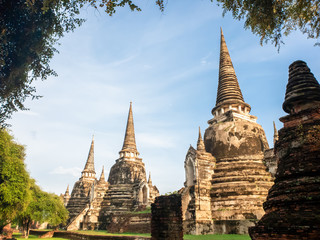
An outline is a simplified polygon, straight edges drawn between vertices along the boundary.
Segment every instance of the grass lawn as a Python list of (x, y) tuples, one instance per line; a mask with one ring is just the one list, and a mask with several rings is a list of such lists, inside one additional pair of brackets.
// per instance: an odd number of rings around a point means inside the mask
[(76, 230), (78, 231), (73, 231), (75, 232), (84, 234), (95, 235), (114, 235), (119, 236), (123, 235), (128, 236), (142, 236), (149, 237), (152, 235), (148, 233), (131, 233), (127, 232), (123, 233), (109, 233), (105, 230)]
[(184, 235), (184, 239), (187, 240), (248, 240), (252, 239), (248, 236), (250, 235), (241, 235), (231, 234), (221, 235), (215, 234), (213, 235)]
[[(238, 235), (232, 234), (224, 235), (220, 235), (214, 234), (216, 235), (184, 235), (184, 239), (187, 240), (250, 240), (250, 239), (249, 235)], [(148, 237), (152, 236), (150, 234), (142, 233), (123, 233), (119, 234), (115, 233), (108, 233), (108, 232), (104, 230), (100, 230), (88, 231), (90, 230), (84, 231), (79, 230), (75, 232), (77, 232), (85, 234), (100, 235), (124, 235), (129, 236), (127, 235), (136, 236), (143, 236)]]
[[(184, 240), (250, 240), (250, 239), (249, 235), (240, 235), (230, 234), (228, 235), (184, 235)], [(108, 233), (108, 232), (104, 230), (86, 231), (78, 230), (80, 231), (74, 231), (76, 232), (84, 234), (94, 235), (98, 235), (123, 236), (141, 236), (148, 237), (152, 236), (150, 234), (142, 233), (123, 233), (119, 234), (115, 233)], [(14, 233), (12, 236), (18, 240), (24, 240), (26, 239), (21, 237), (22, 233)], [(29, 239), (34, 240), (39, 240), (41, 239), (37, 236), (33, 235), (29, 235)], [(67, 239), (61, 238), (51, 238), (54, 240), (65, 240)]]
[[(26, 239), (21, 237), (23, 235), (20, 233), (13, 233), (13, 238), (16, 238), (18, 240), (26, 240)], [(37, 236), (33, 235), (29, 235), (29, 238), (27, 239), (37, 240), (44, 240), (42, 239)], [(50, 239), (59, 240), (67, 240), (69, 239), (59, 238), (52, 238)]]

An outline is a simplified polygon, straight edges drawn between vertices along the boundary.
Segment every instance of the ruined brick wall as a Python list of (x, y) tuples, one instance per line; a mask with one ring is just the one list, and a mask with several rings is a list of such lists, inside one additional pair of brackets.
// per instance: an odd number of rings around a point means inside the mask
[(151, 231), (151, 213), (137, 214), (133, 214), (130, 213), (126, 214), (118, 214), (112, 215), (110, 223), (107, 227), (108, 232), (115, 233), (129, 232), (142, 233), (150, 233)]
[[(270, 190), (267, 201), (263, 204), (266, 213), (256, 227), (250, 229), (250, 234), (252, 239), (259, 240), (279, 240), (277, 239), (288, 240), (297, 239), (301, 240), (320, 239), (320, 187), (320, 166), (319, 162), (320, 150), (320, 115), (311, 123), (300, 123), (293, 127), (284, 128), (279, 131), (279, 140), (275, 148), (280, 159), (275, 184)], [(314, 110), (306, 110), (300, 114), (305, 119), (313, 118), (314, 113), (320, 114), (320, 109)]]
[(173, 194), (168, 196), (161, 196), (156, 198), (155, 203), (151, 204), (152, 208), (151, 235), (151, 239), (156, 240), (182, 240), (183, 238), (182, 212), (181, 207), (181, 194)]
[(256, 226), (249, 229), (250, 236), (254, 240), (320, 240), (320, 127), (320, 86), (305, 62), (301, 61), (296, 61), (289, 66), (289, 76), (283, 110), (290, 115), (280, 118), (284, 126), (279, 132), (279, 138), (275, 145), (275, 154), (279, 159), (277, 171), (275, 175), (275, 183), (270, 190), (266, 201), (263, 206), (266, 213), (257, 224)]

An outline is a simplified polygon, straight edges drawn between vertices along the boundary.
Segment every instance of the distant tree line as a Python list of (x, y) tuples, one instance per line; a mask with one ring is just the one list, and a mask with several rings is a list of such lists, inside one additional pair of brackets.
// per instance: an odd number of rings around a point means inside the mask
[(2, 233), (4, 226), (11, 223), (15, 223), (23, 228), (24, 236), (27, 238), (29, 234), (30, 227), (33, 222), (38, 222), (40, 223), (47, 222), (52, 226), (57, 226), (62, 223), (65, 223), (68, 218), (68, 212), (64, 206), (62, 200), (56, 195), (52, 193), (48, 193), (40, 189), (40, 188), (30, 176), (26, 169), (24, 161), (25, 155), (24, 146), (17, 144), (7, 130), (1, 128), (0, 133), (0, 236)]

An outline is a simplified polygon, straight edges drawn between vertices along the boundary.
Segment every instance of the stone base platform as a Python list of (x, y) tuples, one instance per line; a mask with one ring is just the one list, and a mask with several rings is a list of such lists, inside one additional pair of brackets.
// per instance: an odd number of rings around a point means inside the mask
[(248, 234), (248, 228), (254, 226), (256, 221), (258, 220), (218, 220), (213, 222), (213, 228), (214, 234)]

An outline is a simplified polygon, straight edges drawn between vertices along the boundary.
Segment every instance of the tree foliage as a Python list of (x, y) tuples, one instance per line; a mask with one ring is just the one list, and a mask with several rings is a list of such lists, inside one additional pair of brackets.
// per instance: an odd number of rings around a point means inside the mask
[(16, 216), (19, 211), (23, 211), (26, 207), (29, 202), (30, 198), (30, 192), (29, 190), (30, 186), (29, 175), (25, 168), (24, 159), (25, 155), (24, 151), (24, 147), (14, 142), (12, 137), (6, 130), (2, 129), (0, 132), (0, 231), (3, 226), (12, 221)]
[(19, 223), (23, 226), (28, 234), (32, 221), (37, 221), (41, 223), (45, 221), (54, 227), (61, 223), (65, 223), (68, 217), (68, 212), (65, 208), (61, 199), (55, 194), (42, 191), (39, 186), (36, 185), (34, 180), (30, 178), (25, 166), (24, 161), (25, 155), (23, 146), (15, 143), (12, 136), (4, 129), (0, 129), (0, 233), (5, 225), (12, 222), (14, 219), (18, 219)]
[(35, 222), (43, 223), (44, 222), (48, 222), (52, 226), (56, 226), (62, 223), (65, 223), (68, 218), (68, 212), (64, 206), (62, 201), (57, 195), (50, 193), (45, 192), (41, 190), (39, 186), (36, 185), (33, 180), (30, 190), (31, 192), (31, 199), (26, 209), (18, 214), (17, 218), (19, 223), (23, 228), (25, 237), (29, 237), (29, 231), (32, 223)]
[(305, 1), (301, 0), (265, 0), (261, 1), (257, 0), (217, 0), (222, 6), (224, 10), (224, 14), (229, 11), (231, 12), (234, 18), (238, 20), (243, 19), (245, 20), (245, 28), (249, 28), (252, 32), (260, 37), (260, 43), (262, 44), (271, 41), (279, 49), (281, 44), (283, 43), (282, 39), (293, 31), (299, 29), (302, 33), (306, 34), (308, 38), (319, 39), (320, 35), (320, 0), (309, 0)]
[(13, 112), (19, 109), (25, 110), (23, 103), (27, 97), (38, 98), (39, 96), (35, 95), (35, 88), (30, 84), (36, 79), (40, 79), (44, 80), (51, 75), (56, 75), (54, 71), (49, 67), (49, 62), (56, 50), (54, 46), (58, 39), (63, 36), (64, 32), (68, 32), (81, 24), (82, 20), (75, 17), (79, 12), (79, 8), (82, 4), (75, 1), (27, 0), (1, 0), (0, 3), (0, 124), (3, 125), (5, 120), (10, 117)]

